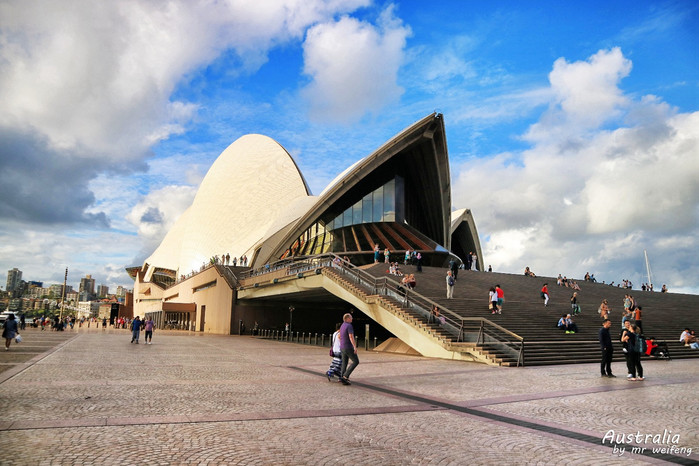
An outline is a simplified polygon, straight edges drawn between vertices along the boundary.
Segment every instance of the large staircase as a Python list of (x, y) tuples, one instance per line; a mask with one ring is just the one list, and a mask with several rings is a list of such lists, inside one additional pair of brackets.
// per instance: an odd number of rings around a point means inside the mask
[[(541, 365), (598, 362), (600, 358), (598, 335), (601, 322), (597, 309), (603, 299), (607, 299), (612, 310), (610, 317), (613, 324), (610, 330), (615, 341), (615, 361), (624, 361), (620, 342), (616, 338), (620, 331), (624, 293), (630, 293), (643, 308), (643, 327), (645, 336), (667, 342), (672, 358), (699, 358), (699, 350), (691, 349), (679, 343), (679, 335), (685, 327), (699, 329), (699, 296), (694, 295), (627, 290), (602, 284), (579, 281), (578, 302), (583, 312), (574, 318), (580, 330), (575, 334), (567, 334), (555, 327), (560, 316), (571, 311), (570, 299), (574, 289), (557, 286), (554, 278), (459, 270), (453, 299), (446, 299), (445, 268), (424, 267), (420, 274), (414, 266), (401, 266), (403, 273), (415, 273), (417, 280), (415, 291), (463, 317), (481, 317), (498, 324), (524, 338), (524, 365)], [(506, 293), (502, 314), (492, 314), (488, 309), (488, 289), (498, 283)], [(362, 267), (376, 277), (389, 276), (394, 279), (401, 279), (388, 274), (386, 263)], [(511, 355), (499, 354), (494, 347), (489, 354), (505, 365), (515, 365), (516, 361)], [(551, 298), (545, 308), (539, 292), (544, 282), (548, 283)], [(481, 349), (487, 353), (489, 349), (486, 343)]]

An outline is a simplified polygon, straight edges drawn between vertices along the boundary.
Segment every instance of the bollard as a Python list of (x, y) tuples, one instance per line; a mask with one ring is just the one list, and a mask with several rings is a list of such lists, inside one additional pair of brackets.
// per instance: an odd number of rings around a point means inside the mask
[(316, 332), (314, 335), (314, 345), (317, 346), (318, 336), (318, 335)]
[(302, 344), (305, 344), (305, 332), (303, 332), (302, 335)]
[(373, 349), (375, 349), (377, 345), (377, 337), (374, 337), (374, 342)]
[(325, 346), (324, 340), (325, 338), (325, 334), (321, 334), (321, 346)]

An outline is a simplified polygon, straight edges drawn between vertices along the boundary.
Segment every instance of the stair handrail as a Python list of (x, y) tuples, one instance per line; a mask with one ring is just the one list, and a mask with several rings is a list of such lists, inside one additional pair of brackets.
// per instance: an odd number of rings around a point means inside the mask
[[(270, 282), (263, 277), (274, 272), (277, 277), (280, 271), (283, 276), (296, 276), (312, 269), (316, 273), (322, 273), (322, 268), (329, 267), (354, 281), (368, 288), (372, 294), (377, 295), (389, 296), (399, 301), (401, 305), (417, 312), (429, 322), (430, 314), (433, 306), (437, 306), (443, 319), (441, 326), (456, 338), (457, 342), (465, 341), (466, 335), (466, 323), (472, 321), (480, 322), (477, 340), (478, 344), (485, 343), (486, 335), (502, 344), (517, 355), (518, 365), (523, 364), (524, 338), (487, 319), (480, 317), (463, 317), (430, 299), (388, 277), (377, 277), (347, 261), (334, 253), (323, 253), (323, 254), (286, 259), (265, 265), (245, 272), (241, 274), (241, 279), (257, 277), (261, 278), (253, 286)], [(515, 342), (499, 341), (493, 332), (488, 332), (486, 327), (491, 327), (515, 339)], [(510, 348), (511, 344), (520, 348)]]

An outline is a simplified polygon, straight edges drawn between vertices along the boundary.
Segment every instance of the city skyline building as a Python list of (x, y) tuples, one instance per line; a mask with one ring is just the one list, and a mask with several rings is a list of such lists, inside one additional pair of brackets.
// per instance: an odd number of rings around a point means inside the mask
[(108, 296), (109, 292), (109, 287), (106, 285), (100, 285), (97, 287), (97, 291), (96, 293), (98, 298), (104, 298)]
[(21, 287), (22, 277), (22, 271), (15, 267), (14, 269), (8, 270), (7, 274), (6, 291), (9, 293), (13, 293)]

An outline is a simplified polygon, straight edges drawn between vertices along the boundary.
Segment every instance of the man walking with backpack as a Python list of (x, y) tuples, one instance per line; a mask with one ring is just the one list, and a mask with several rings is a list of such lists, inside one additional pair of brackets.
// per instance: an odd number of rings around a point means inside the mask
[[(340, 345), (342, 360), (340, 382), (344, 385), (351, 385), (349, 378), (353, 371), (359, 363), (359, 360), (357, 354), (357, 345), (352, 324), (353, 319), (351, 313), (346, 313), (343, 317), (343, 323), (340, 328)], [(351, 360), (351, 364), (348, 367), (348, 360)]]

